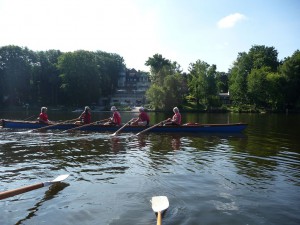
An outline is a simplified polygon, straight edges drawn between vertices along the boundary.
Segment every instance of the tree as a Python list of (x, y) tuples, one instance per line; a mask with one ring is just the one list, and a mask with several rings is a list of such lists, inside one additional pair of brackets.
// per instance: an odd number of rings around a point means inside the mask
[(196, 63), (191, 63), (189, 69), (190, 75), (189, 73), (188, 84), (189, 90), (191, 95), (195, 98), (197, 103), (197, 107), (199, 107), (200, 103), (205, 104), (203, 105), (209, 106), (212, 104), (212, 100), (214, 99), (217, 94), (217, 90), (215, 77), (216, 73), (216, 66), (214, 65), (211, 66), (207, 63), (203, 61), (197, 59)]
[(300, 87), (300, 51), (298, 50), (296, 51), (295, 51), (291, 57), (287, 57), (284, 61), (282, 65), (279, 70), (279, 73), (286, 79), (286, 83), (285, 87), (283, 91), (285, 95), (284, 98), (285, 96), (286, 107), (290, 107), (293, 108), (297, 106), (300, 107), (300, 91), (299, 93)]
[(277, 58), (278, 54), (274, 47), (267, 47), (263, 45), (255, 45), (251, 47), (248, 53), (243, 52), (238, 54), (237, 60), (235, 61), (231, 70), (230, 69), (229, 83), (229, 87), (231, 100), (236, 104), (248, 104), (250, 99), (248, 97), (248, 91), (247, 78), (250, 73), (252, 69), (260, 69), (265, 67), (269, 68), (271, 72), (276, 72), (279, 65), (278, 59)]
[(237, 60), (235, 61), (233, 66), (230, 72), (229, 81), (229, 85), (230, 97), (232, 101), (236, 104), (244, 104), (248, 103), (247, 88), (247, 77), (251, 70), (251, 61), (249, 57), (246, 53), (239, 53), (238, 56)]
[(270, 67), (263, 67), (259, 69), (252, 69), (250, 74), (248, 75), (247, 80), (248, 88), (247, 88), (250, 101), (250, 103), (256, 106), (261, 107), (265, 107), (267, 106), (268, 96), (268, 87), (267, 76), (270, 71)]
[(175, 73), (177, 74), (166, 76), (164, 83), (165, 98), (165, 109), (169, 109), (175, 107), (173, 106), (178, 106), (182, 104), (184, 95), (185, 93), (184, 84), (184, 80), (181, 74), (179, 73)]
[(60, 73), (57, 67), (58, 57), (63, 54), (57, 50), (51, 50), (47, 51), (43, 51), (37, 52), (38, 62), (33, 66), (32, 83), (32, 101), (37, 102), (44, 105), (57, 105), (63, 99), (61, 95), (60, 88), (61, 82), (59, 76)]
[(66, 53), (60, 56), (58, 62), (58, 68), (60, 69), (61, 73), (62, 84), (61, 89), (65, 92), (68, 103), (78, 105), (80, 106), (90, 104), (97, 101), (99, 96), (101, 92), (100, 77), (98, 73), (97, 65), (95, 62), (95, 56), (93, 52), (85, 51), (82, 50), (78, 51)]
[[(172, 74), (171, 70), (175, 67), (176, 68), (178, 67), (176, 61), (174, 65), (170, 60), (163, 58), (161, 54), (156, 54), (152, 56), (154, 57), (149, 57), (147, 61), (145, 63), (146, 66), (150, 66), (150, 78), (152, 83), (156, 83), (162, 85), (164, 81), (166, 74)], [(172, 66), (173, 64), (173, 68)]]
[(217, 72), (216, 75), (216, 82), (218, 93), (227, 93), (228, 91), (228, 74), (224, 72)]
[(0, 69), (1, 89), (2, 99), (4, 99), (5, 103), (12, 104), (16, 104), (20, 105), (26, 103), (30, 100), (30, 87), (31, 71), (32, 67), (36, 62), (36, 58), (34, 52), (29, 50), (28, 48), (23, 48), (16, 46), (11, 45), (0, 48)]
[(147, 99), (150, 103), (151, 107), (155, 110), (161, 110), (165, 108), (165, 99), (166, 97), (165, 92), (163, 87), (156, 84), (152, 84), (148, 90), (147, 89), (146, 96)]

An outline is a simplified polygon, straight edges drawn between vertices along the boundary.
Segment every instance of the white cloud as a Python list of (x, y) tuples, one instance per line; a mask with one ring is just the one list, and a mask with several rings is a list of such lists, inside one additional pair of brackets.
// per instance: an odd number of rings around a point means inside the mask
[(246, 16), (242, 15), (244, 14), (237, 13), (233, 13), (235, 14), (231, 14), (225, 17), (218, 21), (217, 26), (222, 29), (231, 28), (235, 26), (237, 22), (238, 22), (242, 20), (246, 19)]

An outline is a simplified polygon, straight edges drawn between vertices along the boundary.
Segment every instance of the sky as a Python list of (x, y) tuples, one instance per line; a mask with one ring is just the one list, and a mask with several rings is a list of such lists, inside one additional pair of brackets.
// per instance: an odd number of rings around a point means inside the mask
[(274, 47), (278, 52), (278, 59), (281, 60), (292, 55), (296, 50), (300, 50), (300, 0), (294, 0), (0, 0), (0, 47), (11, 45), (26, 47), (34, 51), (43, 51), (54, 49), (64, 52), (80, 50), (97, 51), (103, 51), (117, 54), (123, 57), (127, 68), (134, 68), (138, 70), (149, 71), (149, 67), (145, 66), (145, 62), (156, 53), (160, 54), (165, 58), (178, 63), (184, 72), (188, 72), (189, 65), (199, 60), (206, 62), (210, 65), (215, 64), (219, 72), (228, 72), (240, 52), (248, 52), (253, 45), (264, 45), (268, 47)]

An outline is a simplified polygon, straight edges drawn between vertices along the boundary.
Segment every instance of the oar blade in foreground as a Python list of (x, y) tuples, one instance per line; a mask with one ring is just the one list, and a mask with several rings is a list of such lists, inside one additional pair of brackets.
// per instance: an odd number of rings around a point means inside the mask
[(64, 180), (69, 177), (69, 174), (63, 174), (65, 175), (61, 175), (57, 177), (53, 180), (51, 181), (54, 182), (59, 182)]
[(154, 212), (161, 212), (165, 210), (169, 207), (169, 202), (167, 197), (165, 196), (154, 196), (154, 198), (153, 196), (151, 200), (152, 206), (152, 208)]

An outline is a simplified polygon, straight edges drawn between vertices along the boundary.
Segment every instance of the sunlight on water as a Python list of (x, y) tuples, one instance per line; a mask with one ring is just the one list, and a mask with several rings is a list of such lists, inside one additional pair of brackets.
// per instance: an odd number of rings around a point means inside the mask
[(128, 133), (113, 136), (109, 133), (96, 133), (76, 132), (66, 134), (54, 131), (41, 133), (35, 132), (0, 130), (0, 190), (7, 190), (45, 181), (49, 181), (62, 174), (70, 174), (69, 178), (61, 183), (29, 192), (0, 201), (0, 225), (23, 224), (54, 224), (61, 220), (65, 224), (156, 224), (156, 219), (149, 201), (154, 195), (167, 195), (171, 204), (164, 216), (164, 224), (287, 224), (299, 224), (300, 220), (298, 213), (300, 198), (300, 166), (299, 139), (292, 133), (288, 135), (281, 129), (262, 130), (265, 124), (255, 123), (248, 127), (244, 134), (202, 134), (197, 135), (183, 134), (147, 134), (139, 136)]

